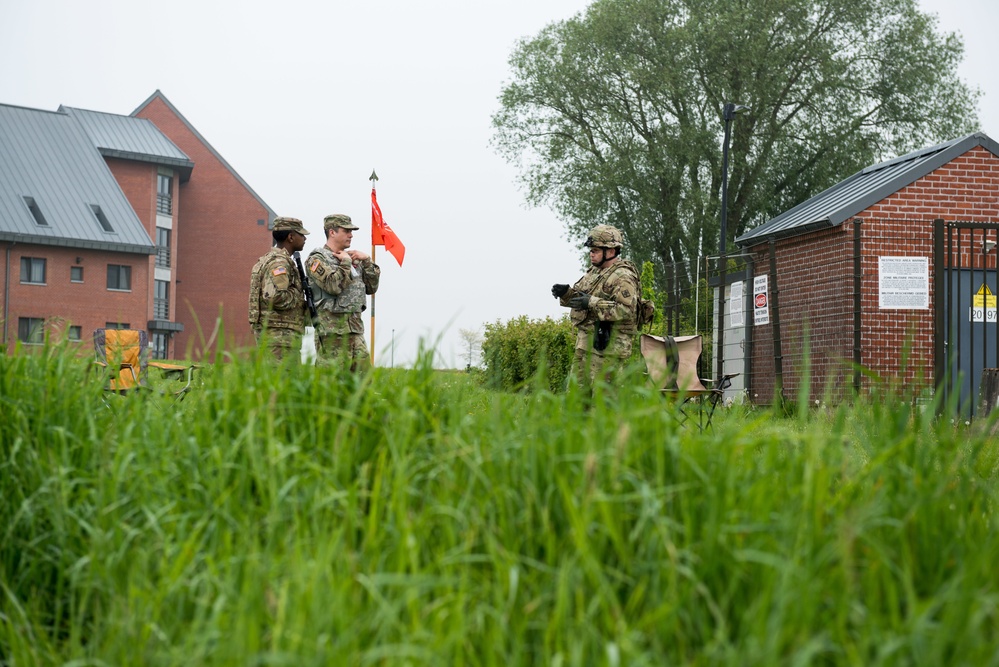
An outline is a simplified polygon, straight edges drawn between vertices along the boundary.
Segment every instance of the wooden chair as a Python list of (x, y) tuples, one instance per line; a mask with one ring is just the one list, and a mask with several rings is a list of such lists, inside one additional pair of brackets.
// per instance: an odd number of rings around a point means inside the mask
[(640, 334), (640, 350), (646, 365), (649, 378), (663, 396), (674, 400), (678, 411), (678, 419), (683, 425), (696, 416), (696, 423), (701, 431), (710, 427), (715, 409), (724, 396), (724, 390), (731, 385), (731, 379), (739, 374), (729, 374), (717, 381), (698, 377), (697, 366), (702, 350), (702, 339), (700, 335), (671, 337)]
[(178, 400), (183, 399), (192, 386), (194, 373), (198, 366), (194, 364), (187, 366), (150, 361), (147, 335), (144, 330), (121, 329), (97, 329), (94, 333), (96, 364), (108, 370), (108, 376), (105, 391), (111, 394), (123, 395), (152, 389), (147, 376), (149, 367), (157, 368), (166, 376), (184, 383), (181, 387), (160, 392), (170, 394)]

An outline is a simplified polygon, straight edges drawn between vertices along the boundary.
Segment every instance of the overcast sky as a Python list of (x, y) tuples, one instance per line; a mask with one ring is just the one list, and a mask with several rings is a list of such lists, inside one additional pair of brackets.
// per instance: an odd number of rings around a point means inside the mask
[[(463, 367), (465, 363), (459, 331), (524, 315), (535, 319), (563, 314), (550, 294), (551, 283), (574, 281), (583, 270), (579, 245), (566, 239), (565, 226), (547, 209), (528, 209), (516, 184), (517, 172), (490, 148), (491, 120), (501, 86), (509, 77), (508, 58), (518, 38), (533, 36), (546, 24), (574, 16), (590, 3), (586, 0), (413, 0), (340, 1), (178, 0), (165, 4), (118, 0), (0, 0), (0, 103), (53, 110), (62, 105), (128, 115), (158, 88), (277, 213), (302, 218), (312, 233), (305, 252), (322, 243), (322, 218), (330, 212), (348, 213), (360, 227), (353, 247), (370, 253), (370, 172), (378, 171), (378, 197), (385, 219), (408, 248), (403, 268), (378, 247), (382, 277), (376, 303), (376, 364), (409, 365), (421, 339), (438, 350), (438, 366)], [(920, 0), (924, 10), (939, 15), (941, 29), (960, 32), (966, 42), (961, 77), (981, 89), (980, 116), (983, 131), (999, 140), (999, 84), (992, 55), (999, 5), (995, 0)]]

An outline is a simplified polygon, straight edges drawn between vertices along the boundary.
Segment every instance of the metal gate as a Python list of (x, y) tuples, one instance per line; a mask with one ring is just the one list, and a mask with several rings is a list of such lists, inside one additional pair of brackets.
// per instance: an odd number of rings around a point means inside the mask
[(996, 367), (999, 354), (996, 301), (999, 290), (997, 283), (996, 242), (999, 237), (999, 222), (986, 223), (948, 222), (936, 220), (934, 224), (934, 261), (935, 313), (934, 360), (936, 389), (943, 394), (943, 406), (955, 401), (959, 415), (972, 418), (978, 409), (979, 385), (983, 369)]

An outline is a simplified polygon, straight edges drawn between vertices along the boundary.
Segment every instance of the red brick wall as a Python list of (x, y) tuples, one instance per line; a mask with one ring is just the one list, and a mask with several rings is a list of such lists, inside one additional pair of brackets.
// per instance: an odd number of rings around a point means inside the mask
[[(808, 376), (812, 397), (825, 397), (827, 391), (838, 397), (853, 382), (849, 367), (853, 345), (852, 224), (806, 236), (777, 242), (775, 250), (777, 279), (769, 283), (770, 319), (773, 323), (779, 312), (781, 329), (782, 378), (785, 397), (794, 399), (801, 385), (806, 359), (810, 367)], [(750, 399), (758, 403), (769, 403), (775, 392), (774, 325), (753, 326), (752, 335), (752, 372), (748, 389)], [(762, 246), (754, 257), (756, 275), (770, 274), (769, 246)]]
[[(156, 241), (156, 224), (157, 166), (152, 164), (110, 158), (106, 160), (115, 178), (146, 231), (152, 243)], [(155, 255), (146, 256), (146, 272), (149, 277), (145, 296), (147, 307), (146, 318), (141, 322), (130, 323), (137, 329), (146, 329), (148, 321), (154, 318), (154, 297)], [(167, 358), (175, 358), (183, 355), (183, 348), (177, 348), (173, 340), (168, 345)], [(171, 288), (171, 308), (173, 303), (174, 292)]]
[[(977, 147), (856, 215), (862, 220), (862, 364), (885, 380), (913, 387), (933, 385), (933, 312), (935, 293), (933, 278), (933, 220), (940, 218), (951, 221), (989, 222), (999, 220), (999, 159), (982, 147)], [(852, 384), (849, 376), (829, 366), (815, 366), (818, 359), (852, 358), (853, 329), (852, 244), (853, 224), (845, 223), (839, 228), (784, 240), (776, 245), (780, 298), (785, 396), (791, 399), (800, 384), (801, 364), (793, 362), (801, 343), (795, 340), (806, 321), (811, 322), (813, 366), (812, 376), (813, 396), (827, 381), (846, 388)], [(878, 260), (883, 256), (917, 256), (930, 258), (930, 304), (927, 310), (879, 310)], [(749, 394), (761, 402), (769, 401), (773, 390), (774, 355), (772, 325), (753, 328), (753, 385)], [(805, 304), (806, 294), (797, 294), (796, 286), (806, 283), (813, 272), (824, 287), (812, 287), (812, 294), (824, 294), (820, 306)], [(753, 247), (757, 275), (769, 270), (769, 257), (766, 245)], [(837, 270), (833, 252), (841, 257)], [(818, 320), (828, 323), (816, 327)], [(842, 319), (838, 327), (831, 323)]]
[[(132, 328), (145, 329), (151, 304), (148, 297), (151, 287), (149, 272), (149, 256), (47, 246), (15, 244), (10, 253), (10, 264), (0, 277), (0, 282), (9, 274), (10, 281), (8, 320), (6, 324), (6, 339), (9, 349), (13, 349), (18, 333), (18, 317), (44, 318), (51, 333), (67, 329), (69, 325), (79, 325), (82, 329), (82, 347), (91, 351), (93, 331), (109, 322), (128, 323)], [(20, 284), (20, 261), (21, 257), (46, 258), (46, 285)], [(132, 290), (127, 292), (107, 290), (107, 268), (108, 264), (131, 265)], [(82, 266), (84, 271), (82, 284), (70, 281), (70, 266)], [(0, 259), (8, 257), (5, 248)]]
[[(190, 180), (180, 186), (180, 199), (174, 232), (176, 239), (176, 319), (184, 324), (186, 330), (176, 336), (177, 352), (182, 356), (189, 351), (195, 358), (216, 353), (204, 341), (210, 341), (221, 307), (227, 348), (251, 346), (253, 342), (247, 319), (247, 300), (250, 272), (256, 261), (271, 247), (271, 234), (267, 226), (269, 212), (254, 196), (170, 108), (161, 98), (157, 97), (136, 114), (150, 120), (183, 151), (195, 164)], [(198, 333), (199, 325), (204, 335)]]

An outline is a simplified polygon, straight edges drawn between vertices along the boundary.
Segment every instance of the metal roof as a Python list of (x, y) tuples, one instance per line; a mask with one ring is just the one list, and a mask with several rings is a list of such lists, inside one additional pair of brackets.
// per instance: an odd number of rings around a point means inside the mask
[(867, 167), (832, 187), (737, 238), (735, 242), (743, 247), (774, 238), (782, 238), (810, 232), (817, 229), (835, 227), (852, 218), (875, 204), (975, 147), (980, 145), (999, 157), (999, 144), (983, 133), (975, 133), (968, 136), (916, 151), (894, 159)]
[(149, 120), (140, 118), (68, 107), (63, 105), (59, 107), (59, 112), (64, 112), (77, 119), (103, 156), (160, 164), (180, 170), (181, 181), (188, 181), (194, 164), (183, 151), (179, 148)]
[[(78, 120), (68, 114), (0, 104), (0, 241), (62, 246), (144, 254), (154, 254), (155, 247), (98, 150)], [(32, 200), (47, 224), (39, 224), (28, 206)], [(104, 231), (94, 209), (96, 205), (113, 231)]]

